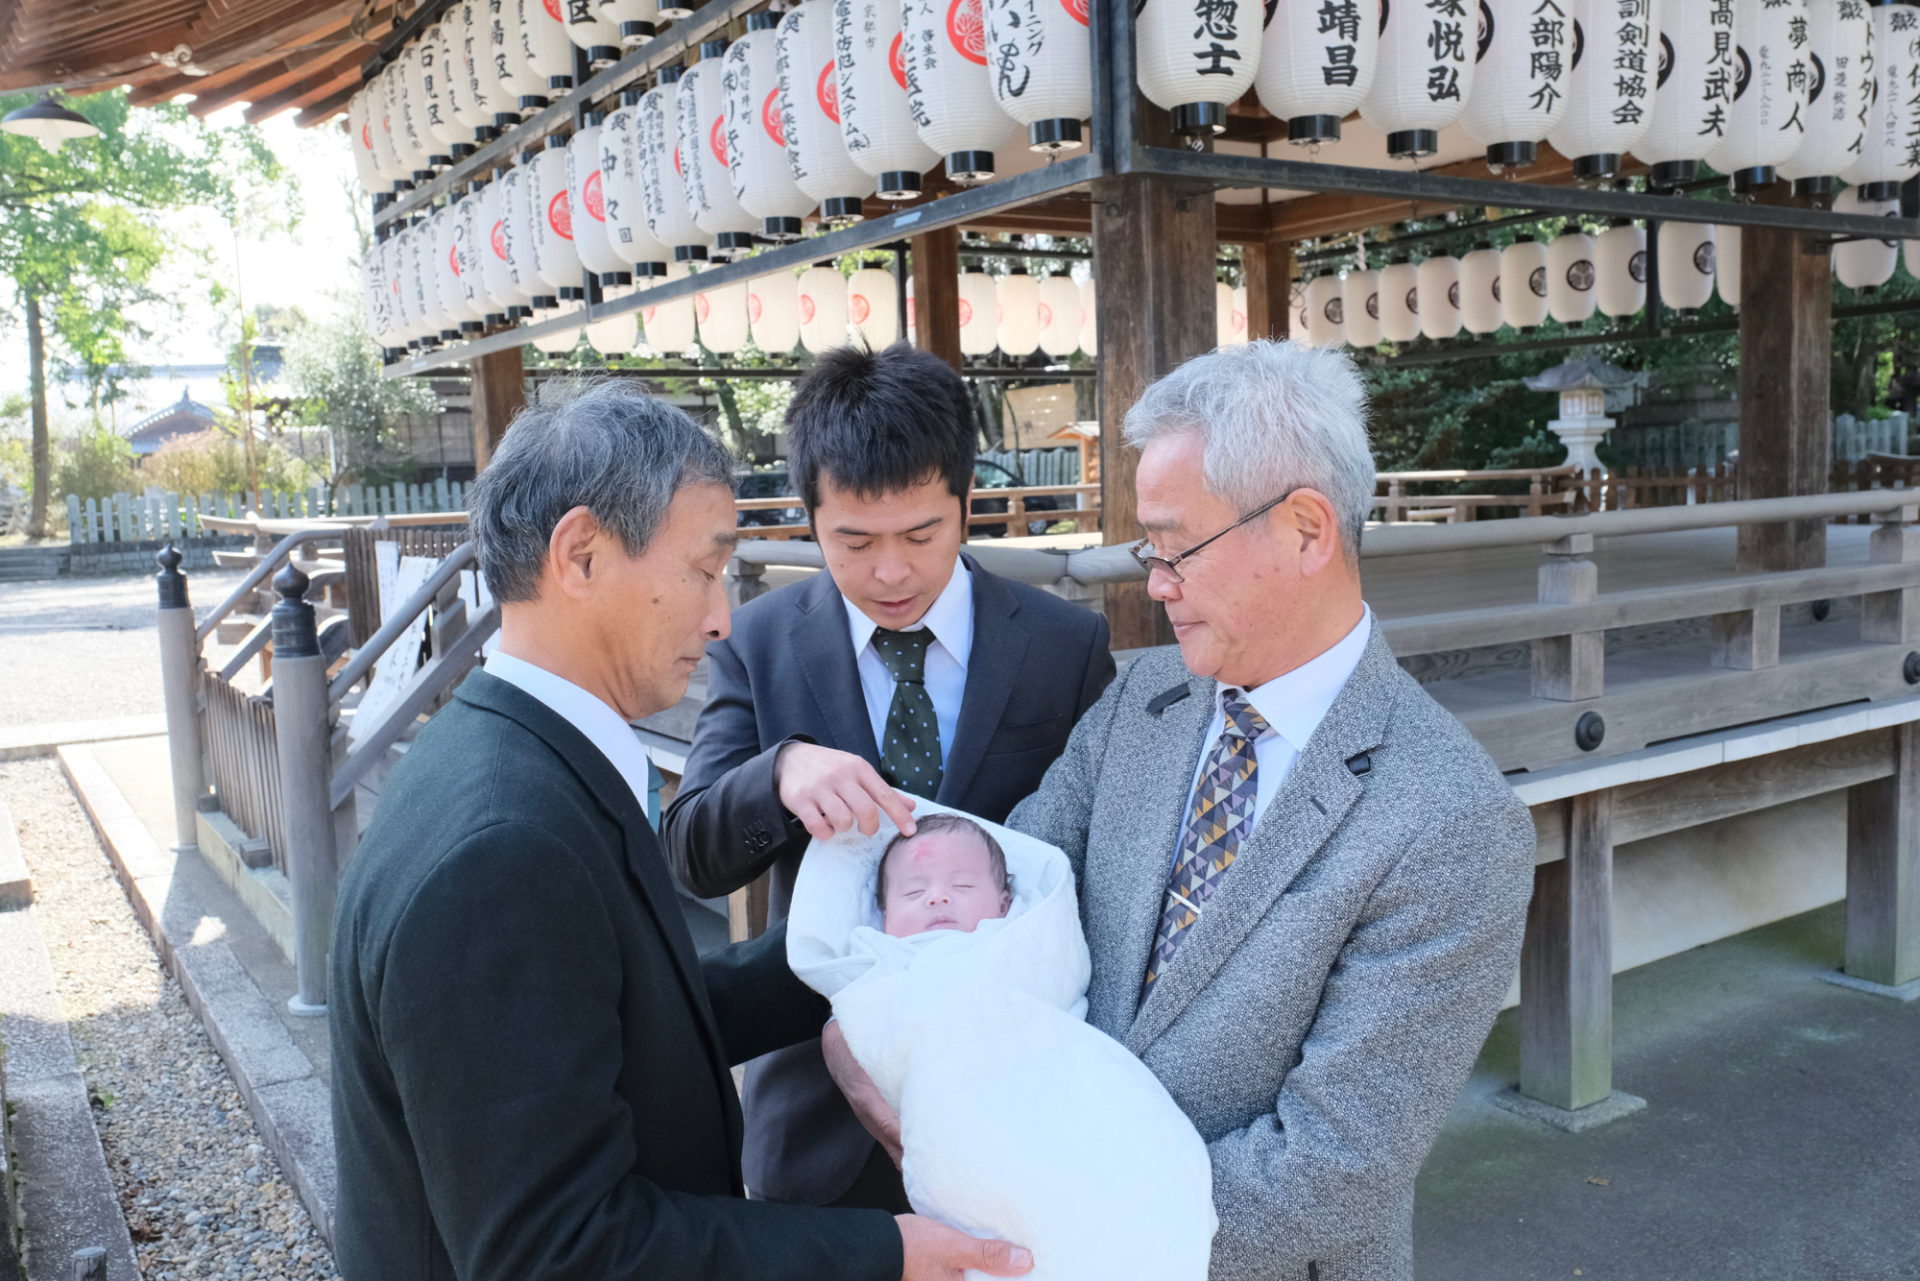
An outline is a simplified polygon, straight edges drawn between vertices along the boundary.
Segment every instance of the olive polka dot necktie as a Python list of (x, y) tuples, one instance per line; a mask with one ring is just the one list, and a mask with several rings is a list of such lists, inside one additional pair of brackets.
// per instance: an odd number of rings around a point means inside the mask
[(935, 637), (929, 628), (903, 632), (877, 628), (870, 642), (896, 684), (885, 722), (881, 754), (881, 772), (891, 786), (928, 798), (937, 794), (943, 774), (939, 728), (935, 709), (924, 682), (926, 652)]

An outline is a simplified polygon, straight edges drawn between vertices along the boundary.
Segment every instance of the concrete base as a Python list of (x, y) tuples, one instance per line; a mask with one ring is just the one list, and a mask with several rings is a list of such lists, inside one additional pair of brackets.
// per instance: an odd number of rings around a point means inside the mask
[(1920, 999), (1920, 978), (1895, 987), (1852, 976), (1838, 970), (1819, 973), (1818, 978), (1828, 983), (1905, 1003), (1910, 1003)]
[(59, 745), (145, 737), (166, 732), (164, 714), (147, 714), (90, 720), (33, 724), (0, 729), (0, 760), (28, 759), (51, 756)]
[(1613, 1092), (1607, 1099), (1587, 1107), (1573, 1110), (1561, 1109), (1521, 1094), (1516, 1086), (1493, 1095), (1488, 1101), (1498, 1108), (1569, 1133), (1580, 1134), (1641, 1111), (1648, 1107), (1645, 1099), (1618, 1091)]
[(19, 910), (30, 906), (33, 901), (32, 880), (19, 846), (9, 811), (4, 803), (0, 801), (0, 912)]
[(249, 863), (250, 839), (223, 811), (203, 809), (196, 814), (197, 851), (236, 894), (290, 962), (294, 952), (294, 931), (290, 886), (285, 875), (271, 867), (256, 868)]

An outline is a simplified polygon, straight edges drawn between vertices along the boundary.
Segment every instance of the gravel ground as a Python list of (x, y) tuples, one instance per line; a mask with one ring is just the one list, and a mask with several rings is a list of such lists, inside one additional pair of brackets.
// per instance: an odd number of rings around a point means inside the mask
[(335, 1275), (328, 1251), (261, 1140), (233, 1082), (133, 913), (102, 849), (55, 761), (0, 763), (0, 793), (10, 810), (35, 883), (37, 907), (106, 1156), (146, 1281), (241, 1277), (322, 1281)]

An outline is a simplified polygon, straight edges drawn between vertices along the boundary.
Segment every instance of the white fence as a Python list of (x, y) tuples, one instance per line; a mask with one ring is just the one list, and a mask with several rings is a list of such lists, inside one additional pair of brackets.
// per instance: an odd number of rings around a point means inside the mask
[[(105, 500), (66, 498), (70, 544), (133, 542), (197, 537), (209, 532), (200, 523), (201, 516), (240, 517), (252, 508), (247, 494), (184, 496), (152, 490), (140, 495), (116, 494)], [(325, 489), (317, 487), (298, 493), (262, 492), (262, 516), (269, 519), (294, 519), (337, 516), (428, 513), (465, 511), (466, 483), (437, 480), (425, 483), (372, 486), (345, 485), (329, 500)]]

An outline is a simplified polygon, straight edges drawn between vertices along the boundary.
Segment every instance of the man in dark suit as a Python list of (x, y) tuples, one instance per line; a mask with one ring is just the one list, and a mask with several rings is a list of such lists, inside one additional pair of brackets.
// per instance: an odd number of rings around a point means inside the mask
[(753, 1204), (742, 1197), (740, 1118), (729, 1065), (816, 1033), (829, 1012), (787, 970), (782, 935), (698, 959), (644, 809), (648, 762), (628, 722), (678, 702), (706, 643), (729, 632), (722, 578), (735, 538), (727, 455), (677, 410), (611, 383), (577, 397), (556, 396), (519, 417), (474, 491), (472, 525), (482, 568), (502, 614), (498, 649), (426, 728), (397, 772), (341, 885), (330, 975), (333, 1114), (338, 1161), (337, 1264), (349, 1280), (660, 1278), (716, 1281), (947, 1278), (970, 1266), (1005, 1275), (1028, 1270), (1024, 1252), (909, 1216)]
[[(709, 645), (709, 692), (678, 794), (662, 823), (668, 858), (685, 885), (702, 896), (730, 893), (771, 869), (769, 920), (783, 920), (807, 841), (855, 826), (871, 834), (882, 810), (910, 830), (910, 792), (997, 821), (1033, 789), (1115, 673), (1104, 616), (1035, 588), (995, 576), (963, 553), (972, 488), (975, 426), (965, 386), (954, 370), (930, 354), (901, 344), (876, 352), (848, 347), (828, 354), (797, 384), (787, 418), (790, 472), (808, 511), (827, 571), (754, 600), (737, 611), (732, 637)], [(745, 1177), (753, 1195), (787, 1203), (908, 1208), (894, 1162), (860, 1123), (827, 1072), (817, 1040), (749, 1063), (745, 1088)]]

